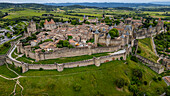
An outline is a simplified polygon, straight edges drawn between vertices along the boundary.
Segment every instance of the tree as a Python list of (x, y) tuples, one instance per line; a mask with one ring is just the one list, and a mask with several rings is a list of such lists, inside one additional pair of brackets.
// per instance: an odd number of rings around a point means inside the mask
[(123, 57), (120, 57), (120, 60), (123, 60)]
[(139, 78), (140, 79), (141, 79), (143, 75), (141, 70), (137, 69), (133, 69), (133, 75)]
[(136, 85), (129, 85), (129, 91), (133, 92), (135, 95), (138, 91), (138, 89)]
[(68, 39), (72, 39), (73, 37), (72, 36), (68, 36)]
[(144, 85), (147, 85), (147, 81), (144, 81)]
[(119, 35), (119, 33), (117, 29), (114, 28), (110, 30), (109, 33), (112, 39), (115, 37), (118, 37)]
[(170, 87), (169, 85), (166, 89), (166, 96), (170, 96)]
[(64, 40), (63, 43), (63, 47), (68, 47), (69, 43), (67, 40)]
[(123, 78), (118, 78), (120, 79), (117, 79), (115, 83), (117, 84), (115, 85), (119, 88), (122, 88), (125, 84), (125, 82)]
[(76, 91), (80, 91), (81, 89), (81, 85), (77, 83), (73, 86), (73, 89)]

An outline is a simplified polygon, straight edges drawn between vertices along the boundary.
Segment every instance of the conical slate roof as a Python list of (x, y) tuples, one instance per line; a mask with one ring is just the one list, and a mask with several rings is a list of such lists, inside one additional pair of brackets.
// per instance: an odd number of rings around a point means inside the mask
[(111, 38), (110, 33), (109, 35), (108, 33), (107, 38)]
[(99, 32), (96, 28), (95, 34), (98, 34)]
[(117, 27), (116, 23), (115, 22), (114, 27)]
[(149, 28), (152, 28), (152, 25), (150, 25)]
[(107, 29), (111, 30), (113, 27), (111, 26)]
[(103, 31), (105, 31), (105, 28), (103, 28)]
[(121, 38), (124, 38), (124, 35), (122, 34)]
[(129, 35), (129, 32), (127, 30), (126, 35)]

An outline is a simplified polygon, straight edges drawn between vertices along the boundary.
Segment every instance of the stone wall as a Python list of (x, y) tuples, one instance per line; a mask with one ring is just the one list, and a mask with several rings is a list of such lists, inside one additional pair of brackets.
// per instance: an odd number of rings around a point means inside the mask
[(147, 66), (151, 68), (151, 69), (159, 74), (162, 74), (160, 73), (164, 72), (164, 68), (161, 64), (157, 63), (154, 62), (148, 59), (136, 54), (135, 56), (141, 61), (141, 62), (146, 63)]
[(28, 71), (29, 69), (38, 70), (41, 68), (45, 70), (55, 70), (57, 69), (59, 71), (63, 71), (65, 67), (66, 68), (70, 68), (79, 67), (85, 66), (94, 65), (98, 67), (99, 67), (101, 63), (103, 63), (118, 59), (119, 61), (122, 56), (124, 60), (126, 60), (126, 56), (129, 51), (130, 47), (127, 51), (127, 52), (122, 53), (118, 54), (111, 55), (98, 57), (96, 58), (95, 56), (93, 59), (85, 60), (81, 61), (73, 62), (58, 64), (57, 63), (53, 64), (29, 64), (15, 60), (15, 59), (6, 58), (6, 62), (9, 64), (13, 64), (17, 67), (22, 67), (22, 71), (23, 73)]
[(4, 64), (5, 63), (5, 59), (6, 55), (0, 55), (0, 66)]
[(69, 57), (78, 56), (85, 55), (89, 55), (97, 53), (111, 52), (118, 51), (120, 48), (121, 50), (121, 45), (116, 45), (118, 46), (101, 47), (91, 48), (69, 48), (71, 49), (67, 48), (64, 48), (59, 50), (55, 50), (52, 52), (47, 52), (43, 53), (43, 52), (34, 53), (30, 50), (25, 51), (27, 50), (26, 49), (22, 47), (18, 47), (17, 46), (17, 50), (19, 48), (20, 52), (25, 54), (26, 52), (27, 54), (27, 56), (31, 58), (36, 60), (36, 61), (48, 59), (54, 59), (64, 57)]

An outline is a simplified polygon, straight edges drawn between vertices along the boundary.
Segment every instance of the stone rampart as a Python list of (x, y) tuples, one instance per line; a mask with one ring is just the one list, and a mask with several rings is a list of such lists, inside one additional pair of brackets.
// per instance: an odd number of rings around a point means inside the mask
[(154, 62), (146, 58), (145, 58), (142, 56), (136, 54), (135, 56), (142, 62), (147, 64), (146, 65), (159, 74), (162, 74), (160, 73), (164, 72), (164, 68), (161, 64), (157, 63)]
[(48, 59), (52, 59), (64, 57), (69, 57), (78, 56), (85, 55), (89, 55), (97, 53), (111, 52), (118, 51), (120, 48), (121, 50), (121, 45), (119, 45), (115, 46), (104, 47), (88, 48), (66, 48), (55, 50), (52, 52), (47, 52), (43, 53), (43, 52), (34, 53), (30, 50), (25, 51), (27, 50), (26, 49), (22, 47), (19, 48), (20, 52), (25, 54), (26, 53), (27, 53), (26, 56), (36, 60), (36, 61)]
[(101, 63), (103, 63), (108, 62), (113, 60), (117, 60), (118, 59), (119, 61), (122, 56), (125, 61), (126, 59), (126, 55), (127, 55), (126, 51), (123, 53), (117, 54), (105, 56), (97, 57), (92, 58), (94, 59), (85, 60), (81, 61), (73, 62), (58, 64), (57, 63), (51, 64), (29, 64), (15, 60), (15, 59), (6, 58), (6, 62), (9, 64), (13, 64), (17, 67), (22, 67), (22, 71), (23, 73), (31, 69), (35, 70), (39, 70), (41, 68), (44, 70), (55, 70), (57, 69), (59, 71), (63, 71), (65, 67), (66, 68), (70, 68), (79, 67), (85, 66), (94, 65), (98, 67), (99, 67)]

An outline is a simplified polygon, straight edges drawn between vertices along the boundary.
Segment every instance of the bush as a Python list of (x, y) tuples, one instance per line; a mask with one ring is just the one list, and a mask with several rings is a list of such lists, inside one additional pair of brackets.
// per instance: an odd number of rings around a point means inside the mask
[(160, 77), (158, 77), (158, 80), (161, 81), (163, 79)]
[(115, 85), (119, 88), (122, 88), (125, 84), (125, 82), (123, 78), (118, 78), (120, 79), (117, 79), (115, 83), (117, 84)]
[(120, 57), (120, 60), (123, 60), (123, 57)]
[(141, 49), (142, 48), (138, 47), (137, 52), (138, 53), (140, 54), (141, 53)]
[(39, 71), (43, 71), (43, 68), (40, 68)]
[(139, 78), (140, 79), (141, 79), (143, 75), (141, 70), (139, 69), (133, 69), (133, 75)]
[(147, 81), (144, 81), (144, 85), (147, 85)]
[(136, 62), (138, 62), (138, 58), (134, 56), (132, 56), (131, 59), (132, 60)]
[(43, 49), (40, 51), (45, 52), (45, 50)]
[(166, 92), (166, 96), (170, 96), (170, 86), (168, 86), (165, 91)]
[(6, 47), (10, 47), (10, 43), (4, 43), (5, 48)]
[(73, 89), (76, 91), (80, 91), (81, 89), (81, 85), (77, 83), (73, 86)]
[(153, 79), (156, 83), (157, 81), (157, 77), (155, 77), (157, 76), (153, 77)]
[(135, 95), (138, 91), (138, 89), (136, 85), (129, 85), (129, 91), (133, 92)]

